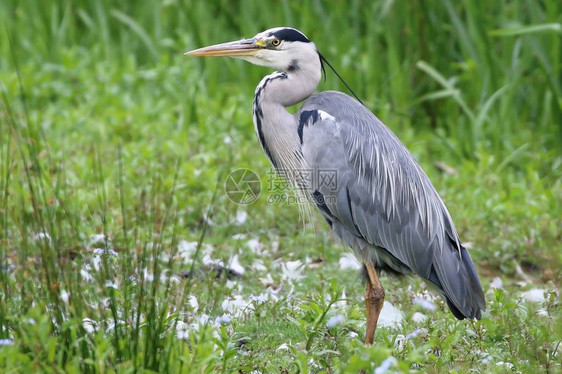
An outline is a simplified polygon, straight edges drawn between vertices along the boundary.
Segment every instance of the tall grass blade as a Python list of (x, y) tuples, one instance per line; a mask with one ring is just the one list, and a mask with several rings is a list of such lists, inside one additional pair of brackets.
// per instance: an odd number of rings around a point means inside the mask
[(548, 24), (543, 24), (523, 26), (519, 26), (507, 28), (491, 30), (488, 32), (490, 36), (506, 37), (507, 36), (517, 36), (533, 34), (537, 33), (552, 32), (562, 34), (562, 24), (558, 23), (550, 23)]

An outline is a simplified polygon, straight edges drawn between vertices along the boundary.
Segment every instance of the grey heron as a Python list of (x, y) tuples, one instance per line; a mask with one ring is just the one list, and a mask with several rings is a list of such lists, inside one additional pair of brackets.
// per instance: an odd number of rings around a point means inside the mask
[[(294, 172), (284, 174), (315, 203), (333, 232), (346, 244), (353, 249), (355, 255), (362, 264), (366, 278), (365, 301), (367, 312), (366, 344), (372, 344), (385, 293), (379, 278), (381, 270), (399, 274), (417, 273), (429, 286), (437, 289), (446, 301), (453, 315), (458, 319), (471, 318), (480, 319), (485, 306), (485, 297), (469, 253), (461, 243), (450, 214), (428, 177), (401, 141), (369, 110), (359, 101), (341, 92), (329, 91), (314, 94), (321, 79), (324, 59), (315, 46), (302, 32), (290, 27), (278, 27), (261, 32), (252, 38), (214, 45), (186, 52), (190, 56), (225, 56), (243, 59), (254, 64), (276, 69), (274, 73), (264, 77), (256, 88), (253, 103), (253, 120), (257, 136), (274, 169)], [(322, 183), (317, 176), (323, 170), (335, 171), (337, 179), (336, 185)], [(296, 114), (291, 114), (286, 108), (306, 100)], [(302, 176), (299, 170), (314, 170), (312, 178)]]

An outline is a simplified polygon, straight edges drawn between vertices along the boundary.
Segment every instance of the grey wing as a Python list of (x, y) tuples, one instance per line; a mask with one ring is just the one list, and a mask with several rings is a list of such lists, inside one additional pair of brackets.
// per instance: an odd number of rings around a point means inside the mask
[(453, 313), (458, 318), (480, 318), (480, 310), (485, 308), (484, 296), (470, 256), (461, 244), (448, 211), (426, 175), (405, 147), (388, 128), (360, 103), (346, 95), (338, 92), (324, 92), (310, 98), (297, 114), (303, 155), (308, 167), (313, 168), (316, 178), (309, 186), (311, 194), (335, 233), (343, 239), (363, 261), (370, 261), (377, 267), (389, 267), (395, 271), (404, 273), (412, 271), (441, 289)]

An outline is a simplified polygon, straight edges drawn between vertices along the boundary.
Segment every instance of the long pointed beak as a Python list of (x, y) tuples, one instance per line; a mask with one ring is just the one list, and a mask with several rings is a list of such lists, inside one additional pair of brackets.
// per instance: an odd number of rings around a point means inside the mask
[(264, 46), (255, 38), (250, 39), (245, 39), (238, 41), (223, 43), (201, 48), (186, 52), (185, 55), (198, 56), (223, 56), (236, 57), (253, 56)]

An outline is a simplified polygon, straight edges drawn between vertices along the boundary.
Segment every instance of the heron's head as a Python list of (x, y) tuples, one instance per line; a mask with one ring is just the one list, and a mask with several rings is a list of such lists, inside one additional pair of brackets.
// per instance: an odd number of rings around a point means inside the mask
[(300, 70), (303, 66), (313, 67), (319, 70), (321, 66), (320, 58), (315, 46), (301, 31), (288, 27), (279, 27), (264, 31), (249, 39), (244, 39), (210, 46), (190, 51), (186, 53), (187, 55), (198, 56), (225, 56), (243, 59), (257, 65), (273, 68), (280, 71), (289, 72)]

